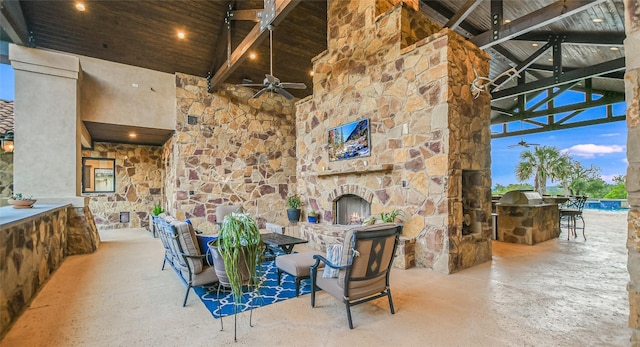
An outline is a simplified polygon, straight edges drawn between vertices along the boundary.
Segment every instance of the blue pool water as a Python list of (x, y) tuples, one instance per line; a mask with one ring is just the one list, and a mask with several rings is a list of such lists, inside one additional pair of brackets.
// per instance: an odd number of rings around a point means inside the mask
[(586, 202), (585, 207), (587, 209), (610, 210), (628, 210), (629, 208), (625, 206), (623, 208), (623, 202), (627, 202), (623, 200), (590, 200)]

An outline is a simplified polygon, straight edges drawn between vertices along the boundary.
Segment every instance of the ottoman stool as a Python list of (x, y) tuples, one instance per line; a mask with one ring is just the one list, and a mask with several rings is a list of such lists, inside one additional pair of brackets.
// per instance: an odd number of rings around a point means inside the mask
[(294, 253), (285, 255), (277, 256), (275, 262), (277, 268), (278, 284), (280, 285), (281, 272), (284, 272), (294, 277), (296, 289), (296, 298), (299, 294), (299, 288), (301, 280), (310, 278), (310, 267), (315, 263), (314, 254), (323, 255), (325, 254), (317, 251), (310, 251), (308, 252)]

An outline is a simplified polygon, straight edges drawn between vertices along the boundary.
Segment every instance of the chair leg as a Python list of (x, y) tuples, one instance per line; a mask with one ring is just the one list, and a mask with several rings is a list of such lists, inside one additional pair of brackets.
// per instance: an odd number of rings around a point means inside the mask
[(581, 215), (580, 218), (583, 224), (583, 228), (582, 229), (583, 233), (583, 237), (586, 242), (587, 238), (586, 240), (585, 229), (585, 222), (583, 218), (582, 217)]
[(310, 292), (311, 300), (311, 306), (314, 307), (315, 307), (315, 293), (316, 289), (315, 282), (315, 274), (313, 271), (311, 274), (311, 294)]
[(281, 271), (278, 267), (277, 269), (277, 278), (278, 282), (277, 282), (280, 287), (281, 284)]
[(186, 305), (187, 300), (188, 298), (189, 292), (191, 288), (191, 285), (188, 285), (187, 288), (184, 299), (183, 303), (183, 307), (187, 306)]
[(387, 294), (389, 302), (391, 314), (395, 314), (395, 311), (394, 306), (392, 301), (392, 297), (389, 289), (387, 289)]
[(352, 318), (350, 309), (350, 305), (348, 301), (345, 301), (346, 309), (347, 313), (348, 323), (350, 329), (353, 329)]
[(296, 277), (295, 280), (296, 297), (300, 296), (299, 295), (299, 290), (301, 279), (300, 277)]

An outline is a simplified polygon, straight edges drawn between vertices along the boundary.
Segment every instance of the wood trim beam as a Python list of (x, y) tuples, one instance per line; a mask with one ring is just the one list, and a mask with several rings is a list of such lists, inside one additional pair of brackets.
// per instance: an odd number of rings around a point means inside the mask
[(473, 12), (478, 5), (483, 1), (481, 0), (468, 0), (449, 20), (444, 26), (449, 28), (453, 30), (459, 26), (459, 24), (465, 20), (471, 12)]
[(530, 13), (509, 23), (500, 24), (499, 39), (493, 39), (493, 31), (491, 30), (471, 38), (472, 42), (482, 49), (488, 48), (529, 32), (548, 25), (599, 4), (608, 0), (595, 0), (591, 1), (585, 0), (565, 0), (557, 2)]
[(30, 44), (29, 35), (29, 30), (18, 0), (0, 0), (0, 23), (2, 23), (2, 28), (6, 32), (13, 43), (20, 45), (27, 46)]
[(518, 95), (553, 87), (587, 78), (624, 70), (625, 68), (625, 57), (598, 64), (588, 67), (565, 72), (557, 79), (553, 77), (547, 78), (505, 89), (492, 93), (492, 100), (498, 100), (506, 98), (511, 98)]
[[(261, 23), (257, 23), (233, 52), (232, 52), (228, 63), (222, 65), (219, 69), (209, 80), (209, 93), (226, 80), (240, 65), (246, 58), (248, 51), (257, 48), (268, 36), (268, 31), (261, 29)], [(270, 24), (277, 26), (301, 0), (276, 0), (275, 11), (275, 15)]]

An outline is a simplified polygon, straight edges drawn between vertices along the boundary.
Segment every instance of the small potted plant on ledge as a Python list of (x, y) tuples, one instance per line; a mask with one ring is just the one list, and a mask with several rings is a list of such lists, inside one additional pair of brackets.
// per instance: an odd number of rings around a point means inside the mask
[(16, 209), (32, 208), (33, 204), (38, 200), (33, 199), (29, 196), (24, 195), (21, 193), (15, 193), (9, 200), (8, 198), (8, 203), (10, 204)]
[(287, 197), (286, 203), (288, 208), (287, 213), (289, 221), (294, 222), (298, 222), (300, 218), (301, 211), (300, 209), (301, 201), (300, 197), (296, 194), (297, 195), (291, 195)]
[(312, 210), (309, 211), (307, 216), (309, 224), (310, 223), (318, 223), (318, 215), (317, 211), (316, 211), (312, 209)]

